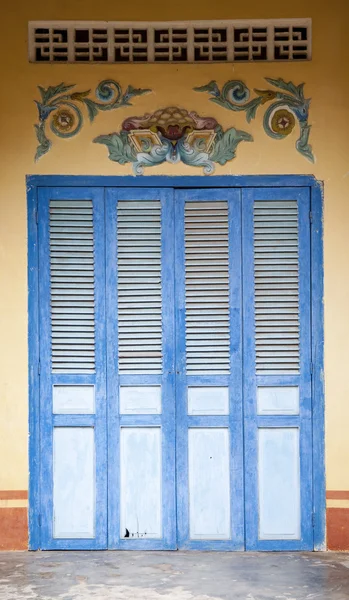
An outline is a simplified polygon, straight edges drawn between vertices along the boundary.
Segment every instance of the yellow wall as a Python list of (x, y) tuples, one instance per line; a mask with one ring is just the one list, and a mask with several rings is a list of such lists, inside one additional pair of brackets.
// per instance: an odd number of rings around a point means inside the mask
[[(171, 3), (158, 0), (117, 3), (107, 0), (91, 1), (24, 0), (3, 10), (0, 43), (2, 90), (0, 98), (1, 131), (0, 194), (0, 434), (0, 489), (26, 489), (28, 484), (27, 441), (28, 388), (27, 381), (27, 285), (26, 264), (27, 250), (25, 174), (78, 174), (123, 175), (132, 173), (130, 165), (123, 167), (108, 160), (105, 146), (90, 143), (96, 135), (118, 130), (125, 117), (151, 112), (157, 108), (176, 104), (204, 115), (213, 115), (225, 128), (236, 126), (253, 134), (255, 143), (240, 143), (236, 158), (224, 167), (217, 166), (215, 174), (313, 174), (325, 182), (325, 341), (327, 490), (349, 490), (349, 382), (348, 373), (349, 351), (349, 271), (346, 260), (349, 253), (349, 169), (349, 96), (347, 24), (348, 12), (346, 0), (323, 2), (316, 0), (298, 0), (283, 4), (278, 1), (239, 3), (223, 0), (209, 2), (181, 0)], [(187, 65), (142, 65), (120, 66), (29, 64), (27, 58), (27, 20), (71, 19), (88, 20), (170, 20), (260, 18), (289, 18), (313, 17), (313, 61), (305, 63), (282, 63), (199, 66)], [(311, 140), (316, 157), (315, 166), (295, 151), (297, 128), (290, 137), (280, 142), (267, 137), (262, 126), (262, 111), (251, 125), (247, 125), (243, 114), (228, 111), (210, 102), (208, 95), (195, 92), (191, 89), (215, 78), (220, 85), (229, 79), (241, 79), (251, 88), (265, 88), (264, 77), (281, 78), (298, 83), (305, 81), (305, 95), (312, 98), (310, 114)], [(130, 83), (137, 87), (150, 87), (154, 93), (133, 99), (133, 107), (100, 114), (92, 126), (87, 121), (82, 132), (71, 140), (53, 139), (53, 148), (35, 165), (33, 161), (36, 145), (33, 125), (37, 120), (37, 111), (33, 99), (39, 99), (37, 85), (48, 86), (64, 82), (77, 84), (79, 90), (93, 89), (104, 78), (115, 78), (125, 87)], [(202, 170), (184, 166), (165, 164), (148, 170), (147, 174), (198, 175)]]

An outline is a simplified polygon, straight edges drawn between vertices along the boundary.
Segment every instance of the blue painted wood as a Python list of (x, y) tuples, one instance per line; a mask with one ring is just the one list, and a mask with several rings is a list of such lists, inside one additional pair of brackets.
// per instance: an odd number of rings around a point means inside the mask
[[(105, 278), (104, 245), (104, 213), (103, 190), (94, 188), (86, 189), (80, 187), (72, 189), (60, 188), (42, 188), (38, 189), (39, 225), (39, 248), (40, 346), (40, 362), (41, 366), (40, 389), (40, 419), (41, 475), (40, 481), (42, 526), (41, 549), (75, 548), (90, 549), (106, 548), (107, 540), (106, 532), (107, 516), (107, 482), (106, 475), (107, 453), (106, 435), (105, 336), (105, 313), (104, 300)], [(78, 200), (92, 199), (93, 205), (95, 276), (95, 333), (96, 355), (96, 372), (95, 376), (78, 374), (75, 378), (71, 373), (66, 378), (61, 374), (53, 377), (51, 373), (51, 334), (50, 311), (50, 263), (48, 259), (49, 253), (49, 203), (51, 199)], [(91, 426), (94, 421), (96, 462), (96, 534), (94, 539), (72, 540), (53, 539), (53, 428), (55, 424), (59, 426)], [(95, 383), (96, 415), (52, 415), (52, 384), (57, 383)]]
[(312, 386), (313, 408), (313, 472), (314, 550), (326, 550), (325, 536), (326, 526), (326, 497), (325, 474), (325, 431), (324, 416), (325, 412), (324, 405), (324, 293), (323, 270), (323, 185), (317, 181), (311, 188), (311, 210), (312, 214), (311, 237), (311, 254), (312, 268), (311, 291), (312, 327), (312, 357), (313, 369)]
[[(96, 531), (95, 548), (107, 548), (107, 493), (108, 489), (107, 472), (108, 457), (107, 438), (107, 406), (106, 399), (107, 395), (106, 378), (106, 315), (105, 282), (106, 273), (105, 268), (105, 221), (104, 190), (99, 188), (95, 189), (91, 188), (93, 204), (94, 227), (95, 283), (95, 362), (96, 366), (95, 399), (96, 404), (95, 415), (96, 420), (95, 431), (96, 461)], [(81, 196), (83, 197), (86, 191), (82, 191)]]
[(119, 387), (120, 383), (118, 372), (118, 334), (117, 315), (118, 307), (117, 284), (117, 241), (116, 237), (117, 227), (117, 198), (114, 189), (106, 189), (105, 194), (106, 238), (106, 315), (107, 325), (106, 329), (107, 367), (107, 407), (108, 421), (107, 425), (108, 431), (108, 548), (112, 549), (118, 547), (120, 524), (119, 496), (120, 482), (119, 455), (120, 446), (119, 431), (120, 427), (119, 414)]
[(160, 385), (162, 381), (162, 375), (151, 375), (147, 374), (143, 375), (125, 374), (121, 374), (119, 377), (119, 385)]
[(72, 384), (81, 384), (79, 385), (94, 384), (95, 382), (95, 375), (86, 373), (76, 374), (69, 374), (53, 373), (51, 377), (52, 377), (52, 384), (58, 385), (63, 384), (67, 385)]
[(53, 417), (53, 427), (90, 427), (96, 425), (96, 419), (95, 415), (89, 414), (84, 415), (82, 414), (54, 414)]
[(246, 190), (242, 189), (242, 268), (243, 290), (243, 305), (244, 309), (243, 316), (243, 386), (244, 408), (244, 459), (245, 521), (245, 549), (255, 549), (255, 542), (258, 530), (258, 510), (256, 465), (257, 459), (256, 436), (255, 416), (257, 412), (256, 399), (255, 352), (254, 327), (254, 283), (253, 279), (254, 267), (253, 213), (253, 190)]
[(301, 417), (297, 415), (269, 415), (265, 416), (263, 415), (259, 415), (255, 417), (255, 423), (257, 428), (268, 427), (274, 428), (283, 427), (299, 427), (301, 423)]
[(230, 375), (220, 375), (219, 382), (218, 384), (216, 375), (203, 375), (199, 376), (195, 375), (187, 375), (187, 382), (188, 386), (198, 386), (202, 385), (213, 386), (229, 386), (230, 380)]
[[(175, 198), (175, 262), (174, 269), (176, 286), (175, 290), (176, 294), (175, 316), (176, 330), (176, 364), (175, 368), (176, 372), (176, 466), (177, 524), (177, 544), (179, 548), (184, 547), (189, 533), (188, 486), (188, 435), (186, 422), (187, 416), (186, 377), (186, 363), (185, 318), (185, 274), (184, 219), (185, 197), (176, 191)], [(197, 377), (190, 382), (196, 385), (201, 381)]]
[(303, 187), (316, 185), (316, 180), (314, 176), (307, 175), (227, 175), (210, 177), (196, 176), (158, 176), (148, 175), (143, 177), (125, 176), (52, 175), (27, 175), (27, 185), (31, 186), (66, 186), (70, 187), (77, 186), (113, 187), (150, 188), (206, 188), (234, 187), (238, 188), (251, 187), (270, 187), (274, 186), (279, 187), (289, 186), (296, 187)]
[(298, 191), (299, 256), (299, 301), (300, 323), (300, 417), (301, 421), (300, 430), (300, 469), (301, 491), (301, 543), (310, 549), (314, 549), (313, 530), (313, 485), (312, 481), (313, 473), (312, 446), (312, 382), (311, 349), (311, 270), (310, 225), (310, 188)]
[(134, 427), (138, 426), (142, 427), (161, 426), (163, 419), (162, 415), (158, 414), (147, 414), (149, 415), (141, 414), (137, 414), (127, 415), (121, 414), (119, 420), (121, 427)]
[(39, 249), (39, 296), (40, 300), (39, 307), (40, 346), (40, 461), (41, 521), (41, 548), (48, 548), (52, 539), (53, 499), (53, 470), (52, 466), (53, 458), (53, 429), (52, 406), (51, 366), (50, 317), (50, 267), (48, 258), (49, 254), (49, 189), (38, 189), (38, 227)]
[(300, 383), (300, 375), (256, 375), (256, 382), (257, 386), (277, 386), (281, 385), (288, 386), (298, 386)]
[[(45, 455), (52, 446), (52, 439), (47, 434), (47, 426), (52, 427), (52, 417), (47, 416), (43, 407), (42, 423), (39, 423), (40, 408), (39, 401), (39, 379), (37, 371), (39, 352), (38, 321), (47, 314), (42, 306), (38, 315), (39, 297), (47, 298), (49, 294), (47, 274), (40, 278), (40, 292), (38, 288), (38, 257), (36, 220), (35, 215), (37, 186), (68, 186), (79, 188), (85, 185), (137, 187), (155, 186), (172, 187), (241, 187), (248, 186), (265, 188), (276, 185), (283, 187), (309, 187), (311, 191), (311, 205), (313, 224), (311, 231), (311, 257), (313, 273), (311, 281), (313, 388), (313, 429), (307, 430), (304, 440), (312, 434), (314, 462), (313, 478), (314, 549), (324, 549), (325, 531), (324, 420), (323, 343), (323, 272), (322, 225), (322, 187), (312, 176), (227, 176), (210, 178), (194, 177), (146, 177), (142, 178), (122, 177), (28, 176), (28, 232), (29, 248), (28, 253), (29, 317), (29, 425), (30, 431), (29, 446), (30, 468), (29, 499), (29, 543), (32, 550), (40, 547), (40, 530), (38, 523), (41, 514), (45, 537), (45, 508), (40, 509), (41, 495), (44, 507), (51, 490), (44, 485), (46, 475), (52, 473), (52, 465), (44, 465), (40, 474), (40, 446)], [(252, 376), (244, 380), (245, 406), (245, 451), (254, 446), (256, 422), (254, 417), (256, 385), (297, 385), (300, 381), (299, 376)], [(246, 324), (253, 323), (253, 305), (247, 301), (251, 292), (251, 282), (245, 279), (244, 285), (245, 333), (245, 374), (249, 369), (249, 363), (254, 360), (254, 341), (250, 342)], [(244, 268), (248, 270), (253, 265), (252, 244), (253, 240), (248, 229), (249, 208), (244, 191), (243, 212), (244, 225), (243, 240)], [(94, 375), (65, 375), (53, 374), (50, 383), (94, 383)], [(269, 550), (307, 548), (306, 541), (299, 545), (292, 541), (263, 541), (258, 548)], [(47, 218), (44, 207), (39, 212), (40, 241), (46, 250), (42, 252), (41, 265), (47, 263), (48, 240), (43, 223)], [(254, 494), (246, 493), (247, 539), (256, 514)], [(150, 542), (156, 550), (166, 546), (155, 540), (134, 540), (127, 547), (142, 548), (137, 545)], [(69, 540), (69, 548), (90, 548), (90, 540)], [(252, 461), (246, 463), (246, 491), (254, 476)], [(124, 384), (140, 384), (139, 376), (121, 376), (120, 381)], [(209, 549), (210, 543), (191, 541), (191, 549)], [(48, 341), (42, 334), (41, 355), (47, 356)], [(152, 384), (160, 382), (158, 376), (146, 376), (142, 383)], [(75, 198), (76, 190), (68, 190), (64, 187), (64, 198)], [(67, 540), (55, 540), (55, 548), (67, 548)], [(187, 382), (195, 386), (204, 380), (200, 378), (190, 377)], [(47, 438), (48, 444), (40, 440), (39, 424)], [(112, 290), (113, 274), (108, 270), (111, 283), (107, 285), (107, 294)], [(180, 302), (177, 308), (178, 324), (181, 324), (181, 307)], [(224, 549), (226, 542), (215, 542), (216, 548)], [(207, 378), (205, 384), (214, 385), (214, 378)], [(115, 469), (115, 461), (109, 461), (109, 469)], [(107, 215), (106, 226), (113, 226)], [(45, 393), (45, 384), (41, 384), (41, 393)], [(39, 190), (39, 195), (45, 196), (45, 190)], [(109, 392), (109, 411), (112, 404)], [(309, 446), (301, 451), (309, 453)], [(51, 392), (46, 382), (46, 391)], [(108, 422), (111, 428), (110, 412)], [(113, 190), (105, 190), (108, 195)], [(113, 325), (108, 320), (108, 328)], [(178, 478), (182, 475), (178, 468)], [(228, 378), (221, 381), (227, 384)], [(44, 359), (41, 368), (45, 366)]]
[[(243, 268), (244, 290), (244, 386), (245, 408), (245, 488), (246, 548), (252, 550), (313, 549), (312, 515), (312, 459), (311, 436), (312, 427), (311, 418), (311, 367), (310, 350), (311, 346), (310, 327), (310, 251), (309, 188), (286, 188), (254, 189), (243, 190), (243, 249), (244, 261)], [(255, 200), (288, 200), (297, 199), (299, 215), (299, 295), (300, 317), (300, 375), (298, 379), (288, 376), (265, 376), (256, 378), (255, 369), (254, 310), (253, 302), (254, 294), (253, 267), (253, 204)], [(300, 426), (300, 472), (301, 494), (301, 539), (297, 542), (290, 540), (258, 540), (258, 462), (257, 445), (258, 427), (279, 427), (296, 426)], [(261, 416), (257, 417), (256, 396), (257, 382), (261, 384), (288, 385), (292, 382), (300, 384), (300, 416)]]
[[(241, 227), (240, 223), (241, 207), (240, 190), (223, 190), (219, 189), (209, 190), (176, 190), (176, 234), (175, 249), (176, 311), (176, 370), (177, 446), (177, 526), (178, 546), (183, 549), (240, 550), (244, 545), (243, 480), (242, 430), (241, 329)], [(186, 376), (185, 304), (185, 272), (184, 217), (185, 203), (195, 201), (228, 201), (228, 220), (230, 247), (229, 252), (230, 296), (231, 309), (230, 314), (231, 350), (231, 375)], [(188, 427), (225, 427), (229, 429), (230, 437), (230, 460), (231, 516), (231, 540), (190, 540), (189, 525)], [(230, 416), (187, 416), (187, 389), (188, 385), (206, 385), (229, 386)]]
[(163, 472), (162, 476), (163, 492), (163, 521), (164, 543), (169, 550), (177, 548), (176, 539), (176, 489), (175, 470), (176, 434), (175, 421), (176, 415), (175, 390), (175, 285), (173, 265), (174, 255), (174, 218), (175, 210), (173, 189), (161, 191), (162, 220), (162, 234), (161, 243), (162, 265), (162, 319), (163, 339), (162, 343), (163, 349), (162, 409), (163, 427)]
[[(185, 428), (192, 427), (230, 427), (231, 415), (187, 415), (183, 415), (182, 422)], [(231, 394), (229, 394), (229, 398), (231, 402)], [(185, 401), (187, 398), (187, 394), (185, 394)]]
[[(131, 189), (115, 188), (106, 190), (107, 279), (107, 286), (108, 406), (109, 456), (115, 458), (109, 464), (109, 510), (108, 531), (110, 548), (155, 550), (160, 549), (174, 549), (176, 545), (175, 469), (175, 409), (174, 386), (175, 377), (174, 370), (174, 317), (173, 238), (174, 214), (173, 193), (172, 189)], [(161, 200), (162, 294), (163, 316), (162, 322), (163, 368), (163, 375), (131, 375), (118, 373), (117, 283), (117, 203), (122, 200), (133, 200), (138, 201)], [(162, 426), (162, 498), (163, 536), (162, 540), (152, 539), (125, 539), (120, 536), (120, 448), (119, 439), (121, 426), (128, 427), (141, 427)], [(119, 415), (119, 385), (155, 385), (162, 385), (162, 415)]]
[(39, 307), (38, 302), (39, 292), (38, 288), (39, 282), (38, 244), (37, 225), (37, 189), (29, 184), (27, 191), (28, 248), (28, 335), (29, 369), (28, 377), (29, 391), (29, 509), (28, 513), (29, 523), (29, 550), (38, 550), (41, 545), (39, 519), (41, 511), (40, 478), (40, 410), (39, 355)]
[(241, 243), (242, 229), (241, 217), (242, 203), (241, 190), (232, 190), (228, 202), (229, 236), (229, 292), (230, 314), (230, 369), (229, 394), (230, 414), (229, 418), (230, 438), (231, 470), (230, 476), (231, 480), (231, 524), (232, 538), (235, 550), (243, 550), (245, 545), (244, 491), (243, 427), (243, 401), (242, 376), (243, 372), (242, 339), (242, 279), (241, 275), (242, 259), (242, 247)]

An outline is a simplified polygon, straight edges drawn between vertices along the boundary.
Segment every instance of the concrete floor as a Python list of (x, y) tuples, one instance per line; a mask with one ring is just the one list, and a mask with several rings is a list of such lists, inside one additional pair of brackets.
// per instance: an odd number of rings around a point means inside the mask
[(94, 599), (111, 600), (343, 600), (349, 599), (349, 554), (321, 553), (263, 553), (127, 552), (2, 552), (0, 556), (0, 600), (90, 600)]

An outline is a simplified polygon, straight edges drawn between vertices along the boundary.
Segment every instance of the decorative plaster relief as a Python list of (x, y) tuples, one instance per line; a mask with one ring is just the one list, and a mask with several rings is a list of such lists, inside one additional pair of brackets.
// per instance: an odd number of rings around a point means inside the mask
[[(215, 171), (214, 163), (224, 165), (235, 157), (237, 145), (242, 141), (254, 141), (248, 132), (231, 128), (225, 131), (215, 118), (199, 116), (195, 111), (188, 111), (183, 108), (170, 106), (145, 115), (126, 119), (123, 123), (120, 131), (98, 136), (93, 141), (107, 146), (110, 160), (123, 164), (132, 163), (135, 175), (143, 174), (144, 168), (161, 164), (165, 162), (174, 163), (180, 162), (192, 166), (202, 167), (205, 175)], [(248, 123), (255, 118), (258, 108), (265, 104), (269, 104), (264, 114), (263, 123), (265, 133), (275, 139), (283, 139), (292, 133), (297, 121), (300, 131), (295, 148), (310, 161), (314, 161), (312, 149), (308, 142), (311, 127), (308, 123), (310, 99), (304, 99), (303, 84), (296, 85), (280, 78), (276, 80), (265, 78), (276, 89), (254, 90), (257, 96), (251, 99), (250, 89), (241, 80), (228, 80), (220, 90), (215, 80), (193, 90), (200, 92), (209, 92), (211, 101), (229, 110), (245, 112)], [(133, 97), (148, 93), (150, 89), (139, 89), (129, 85), (124, 93), (116, 80), (104, 80), (97, 85), (95, 99), (91, 97), (91, 90), (80, 92), (71, 92), (75, 85), (62, 84), (45, 88), (38, 86), (42, 101), (35, 101), (38, 107), (39, 121), (35, 126), (36, 134), (39, 143), (35, 157), (36, 161), (50, 150), (52, 142), (47, 136), (48, 121), (52, 133), (62, 138), (74, 137), (81, 129), (85, 119), (81, 108), (85, 107), (91, 123), (99, 112), (132, 105), (130, 101)]]
[(271, 102), (264, 114), (263, 123), (265, 133), (275, 139), (285, 139), (293, 130), (297, 120), (300, 128), (300, 135), (296, 142), (296, 149), (310, 161), (314, 163), (314, 157), (311, 146), (308, 142), (311, 127), (308, 123), (309, 106), (311, 99), (304, 99), (304, 83), (297, 85), (291, 82), (285, 82), (282, 78), (274, 79), (266, 78), (266, 81), (278, 90), (269, 89), (265, 90), (254, 89), (257, 97), (250, 99), (251, 91), (241, 80), (228, 80), (220, 90), (216, 81), (210, 81), (207, 85), (193, 88), (199, 92), (207, 92), (212, 95), (211, 101), (229, 110), (236, 111), (245, 111), (248, 123), (256, 116), (257, 110), (260, 106)]
[(49, 119), (52, 133), (62, 138), (69, 138), (75, 136), (83, 127), (84, 117), (81, 108), (86, 108), (91, 123), (99, 112), (116, 109), (125, 106), (132, 106), (130, 100), (134, 97), (150, 92), (152, 90), (135, 88), (129, 85), (124, 93), (119, 83), (113, 80), (104, 80), (98, 84), (95, 93), (97, 100), (91, 98), (91, 90), (80, 92), (70, 92), (76, 86), (63, 83), (45, 88), (38, 86), (41, 97), (41, 102), (36, 101), (39, 115), (39, 122), (34, 125), (39, 144), (35, 156), (35, 162), (50, 150), (52, 142), (47, 136), (46, 126)]
[(192, 166), (202, 167), (206, 175), (214, 172), (214, 163), (224, 164), (235, 157), (237, 145), (242, 141), (252, 141), (252, 137), (249, 133), (231, 128), (225, 131), (213, 117), (201, 117), (196, 112), (177, 107), (167, 107), (150, 114), (146, 114), (140, 117), (130, 117), (123, 122), (121, 131), (99, 136), (92, 141), (96, 143), (104, 144), (108, 147), (110, 160), (123, 164), (132, 163), (135, 175), (143, 174), (144, 168), (161, 164), (165, 162), (174, 163), (181, 161), (185, 164)]

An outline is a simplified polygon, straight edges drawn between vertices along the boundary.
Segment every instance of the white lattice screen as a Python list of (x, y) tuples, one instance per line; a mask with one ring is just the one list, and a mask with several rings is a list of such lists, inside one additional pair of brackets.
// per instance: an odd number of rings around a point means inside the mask
[(171, 62), (194, 63), (247, 61), (290, 61), (311, 59), (311, 19), (283, 19), (275, 20), (211, 21), (185, 22), (127, 22), (51, 21), (29, 22), (28, 48), (30, 62), (107, 63), (166, 63)]

